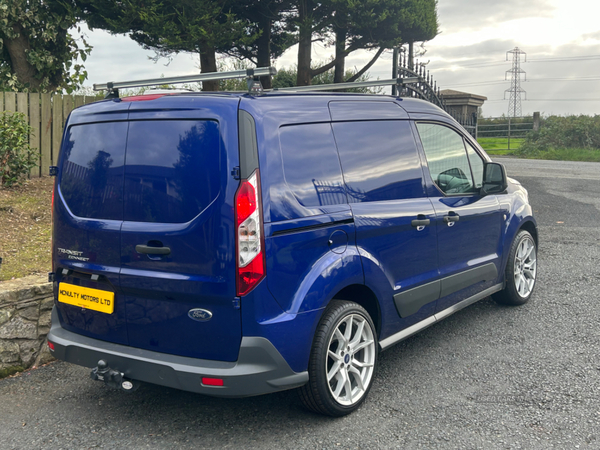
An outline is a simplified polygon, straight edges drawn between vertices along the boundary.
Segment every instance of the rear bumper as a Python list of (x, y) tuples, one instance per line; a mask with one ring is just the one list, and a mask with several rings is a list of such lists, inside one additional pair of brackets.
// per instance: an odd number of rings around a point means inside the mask
[[(238, 360), (234, 362), (226, 362), (191, 358), (155, 352), (103, 341), (76, 334), (66, 330), (60, 326), (57, 313), (53, 309), (52, 316), (52, 326), (47, 339), (54, 344), (53, 356), (61, 360), (93, 369), (101, 359), (107, 362), (110, 368), (120, 371), (126, 378), (208, 395), (222, 397), (243, 397), (270, 393), (300, 387), (308, 381), (308, 372), (295, 373), (269, 340), (261, 337), (242, 337)], [(224, 379), (224, 386), (206, 386), (201, 383), (203, 377)]]

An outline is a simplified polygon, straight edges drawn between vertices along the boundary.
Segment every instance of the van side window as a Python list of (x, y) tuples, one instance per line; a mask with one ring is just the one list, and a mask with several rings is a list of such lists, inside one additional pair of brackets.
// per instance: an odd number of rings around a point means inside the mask
[(300, 204), (305, 207), (313, 207), (348, 203), (342, 180), (340, 164), (333, 137), (330, 124), (312, 124), (280, 127), (280, 141), (284, 175), (286, 183)]
[(124, 221), (172, 223), (182, 223), (191, 220), (212, 202), (220, 192), (220, 155), (221, 149), (218, 123), (213, 121), (173, 120), (169, 121), (130, 121), (127, 143), (124, 196)]
[(429, 123), (416, 123), (426, 157), (430, 174), (437, 186), (446, 194), (452, 194), (473, 193), (476, 189), (474, 185), (470, 166), (462, 136), (450, 128), (441, 125)]
[(123, 169), (125, 154), (125, 148), (128, 123), (105, 122), (101, 123), (70, 126), (65, 136), (62, 149), (63, 157), (60, 184), (60, 189), (66, 203), (74, 215), (87, 218), (115, 220), (123, 220)]
[(349, 202), (361, 202), (380, 201), (424, 197), (421, 164), (410, 125), (407, 121), (383, 120), (379, 121), (344, 122), (333, 124), (334, 133), (337, 144), (348, 194)]
[(483, 184), (483, 178), (484, 162), (481, 157), (471, 145), (467, 141), (467, 151), (469, 160), (473, 174), (474, 184), (477, 189), (481, 188)]

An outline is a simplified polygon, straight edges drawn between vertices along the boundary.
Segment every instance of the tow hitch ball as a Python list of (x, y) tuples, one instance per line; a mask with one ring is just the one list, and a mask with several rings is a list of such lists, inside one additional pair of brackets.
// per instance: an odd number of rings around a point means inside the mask
[(99, 360), (96, 367), (91, 370), (90, 377), (94, 380), (102, 381), (109, 387), (122, 390), (128, 392), (132, 392), (136, 390), (140, 384), (138, 381), (128, 379), (124, 377), (124, 374), (116, 370), (112, 369), (108, 366), (107, 362), (103, 360)]

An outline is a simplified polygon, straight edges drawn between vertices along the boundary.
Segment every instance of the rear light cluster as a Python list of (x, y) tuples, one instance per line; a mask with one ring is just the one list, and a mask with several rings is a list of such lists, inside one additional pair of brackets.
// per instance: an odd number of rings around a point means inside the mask
[(237, 254), (236, 268), (237, 270), (236, 291), (238, 297), (250, 292), (265, 276), (265, 267), (263, 230), (261, 217), (259, 173), (258, 169), (247, 179), (242, 181), (235, 197), (235, 209), (237, 232), (237, 238), (236, 242)]

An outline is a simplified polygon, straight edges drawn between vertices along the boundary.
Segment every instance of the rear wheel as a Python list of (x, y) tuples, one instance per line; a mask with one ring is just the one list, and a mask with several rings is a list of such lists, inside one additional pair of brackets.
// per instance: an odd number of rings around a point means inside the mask
[(525, 230), (521, 230), (517, 235), (511, 247), (507, 264), (505, 275), (505, 279), (506, 285), (504, 290), (493, 295), (494, 300), (501, 304), (516, 306), (524, 304), (528, 301), (532, 294), (535, 285), (537, 273), (537, 250), (535, 241), (529, 232)]
[(342, 416), (350, 413), (357, 409), (365, 399), (371, 387), (377, 360), (378, 349), (375, 328), (369, 315), (359, 304), (334, 299), (325, 311), (317, 329), (309, 362), (309, 382), (299, 390), (300, 397), (304, 405), (309, 409), (322, 414), (333, 416)]

